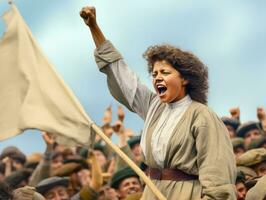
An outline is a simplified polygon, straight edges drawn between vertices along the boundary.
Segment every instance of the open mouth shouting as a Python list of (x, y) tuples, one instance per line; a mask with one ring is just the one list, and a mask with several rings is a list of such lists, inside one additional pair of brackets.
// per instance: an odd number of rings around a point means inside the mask
[(157, 84), (156, 86), (157, 92), (159, 95), (159, 97), (163, 96), (167, 90), (167, 87), (161, 84)]

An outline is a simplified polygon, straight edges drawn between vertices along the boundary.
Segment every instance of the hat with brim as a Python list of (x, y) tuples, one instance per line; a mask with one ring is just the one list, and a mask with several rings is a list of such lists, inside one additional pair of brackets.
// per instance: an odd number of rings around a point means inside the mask
[(253, 129), (257, 129), (260, 130), (261, 128), (261, 124), (258, 122), (249, 121), (249, 122), (244, 123), (239, 126), (236, 132), (238, 138), (239, 137), (245, 137), (246, 133), (251, 130)]
[(118, 188), (120, 183), (125, 179), (131, 177), (137, 177), (137, 178), (139, 177), (134, 170), (133, 171), (130, 167), (126, 167), (114, 173), (111, 179), (110, 186), (111, 184), (111, 187), (116, 189)]
[(66, 177), (60, 177), (54, 176), (56, 177), (52, 177), (45, 179), (39, 183), (36, 187), (36, 191), (43, 195), (44, 194), (48, 191), (56, 186), (61, 186), (68, 187), (69, 183), (69, 179)]
[(101, 144), (98, 142), (99, 143), (95, 143), (93, 146), (93, 150), (97, 150), (102, 152), (105, 156), (106, 157), (108, 157), (108, 151), (106, 146)]
[(139, 134), (138, 136), (134, 136), (127, 141), (127, 142), (131, 149), (135, 144), (139, 144), (141, 139), (141, 137)]
[(260, 163), (264, 161), (266, 161), (266, 149), (264, 148), (257, 148), (259, 149), (254, 149), (247, 151), (243, 154), (239, 156), (236, 160), (237, 165), (240, 166), (253, 166)]
[(252, 168), (244, 166), (237, 166), (237, 170), (240, 171), (241, 171), (246, 175), (244, 176), (249, 176), (253, 178), (257, 177), (257, 174), (256, 173)]
[(235, 137), (237, 138), (233, 138), (232, 137), (231, 142), (233, 146), (233, 148), (242, 147), (244, 148), (244, 139), (239, 137)]
[(12, 189), (15, 189), (22, 181), (26, 181), (27, 182), (29, 177), (31, 176), (32, 170), (30, 169), (21, 169), (13, 172), (8, 176), (3, 180), (9, 185)]
[(251, 141), (251, 142), (247, 147), (248, 151), (250, 149), (260, 148), (263, 147), (264, 144), (266, 144), (266, 136), (262, 136), (258, 138)]
[(13, 146), (9, 146), (5, 148), (0, 155), (0, 158), (1, 160), (5, 158), (5, 157), (9, 157), (14, 160), (16, 160), (23, 164), (26, 162), (26, 157), (17, 147)]
[(227, 117), (222, 117), (221, 119), (225, 125), (228, 125), (233, 127), (235, 131), (236, 129), (237, 131), (237, 129), (240, 124), (239, 120)]
[(52, 173), (53, 176), (57, 176), (61, 177), (70, 176), (70, 175), (79, 171), (84, 168), (82, 166), (82, 165), (78, 163), (71, 162), (69, 163), (63, 164), (63, 165), (54, 171)]

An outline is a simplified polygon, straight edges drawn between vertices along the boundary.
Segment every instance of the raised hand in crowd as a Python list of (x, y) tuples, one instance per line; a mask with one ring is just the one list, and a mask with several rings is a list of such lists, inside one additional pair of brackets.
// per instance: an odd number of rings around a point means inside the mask
[(257, 110), (257, 116), (259, 120), (261, 123), (263, 131), (266, 133), (266, 112), (264, 108), (262, 107), (258, 107)]
[(102, 171), (100, 166), (98, 162), (97, 161), (96, 157), (92, 151), (91, 151), (89, 156), (90, 160), (91, 168), (91, 178), (90, 187), (94, 189), (94, 190), (98, 192), (100, 189), (103, 183)]
[(121, 105), (119, 105), (117, 110), (117, 114), (118, 118), (121, 122), (123, 122), (125, 117), (125, 114)]
[(52, 150), (55, 143), (55, 140), (53, 134), (45, 132), (42, 132), (42, 135), (43, 139), (45, 142), (48, 150)]
[(112, 122), (112, 108), (110, 104), (105, 111), (104, 113), (104, 117), (103, 117), (102, 121), (104, 125), (109, 124)]
[(12, 168), (13, 164), (12, 163), (12, 159), (8, 158), (10, 157), (5, 157), (2, 161), (5, 165), (5, 170), (4, 175), (5, 177), (9, 176), (12, 172)]
[(240, 121), (240, 108), (238, 107), (233, 107), (235, 108), (231, 108), (229, 111), (231, 115), (232, 118), (237, 120)]

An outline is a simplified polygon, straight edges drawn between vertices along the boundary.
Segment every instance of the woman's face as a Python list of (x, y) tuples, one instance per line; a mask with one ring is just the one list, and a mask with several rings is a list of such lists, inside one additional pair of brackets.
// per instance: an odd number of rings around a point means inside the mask
[(188, 82), (187, 80), (183, 79), (180, 73), (171, 65), (167, 62), (163, 60), (164, 61), (156, 61), (154, 64), (152, 73), (153, 79), (153, 85), (155, 89), (157, 94), (162, 102), (166, 103), (170, 103), (175, 102), (182, 99), (186, 94), (186, 86)]

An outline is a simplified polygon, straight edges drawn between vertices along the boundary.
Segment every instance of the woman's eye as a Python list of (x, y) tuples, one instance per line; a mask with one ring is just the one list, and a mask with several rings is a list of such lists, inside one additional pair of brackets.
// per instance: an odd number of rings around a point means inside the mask
[(165, 72), (162, 72), (162, 74), (167, 75), (171, 73), (167, 71), (163, 71)]

